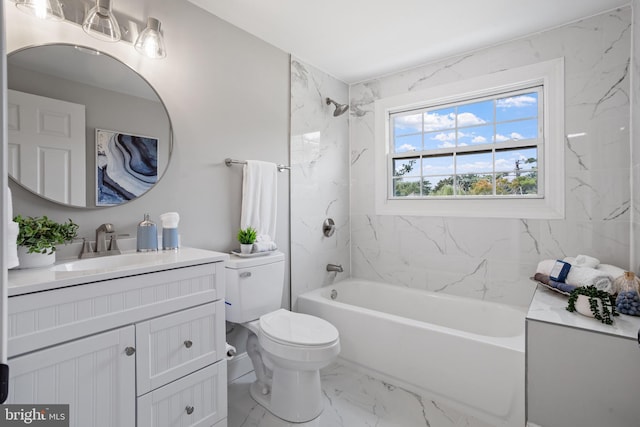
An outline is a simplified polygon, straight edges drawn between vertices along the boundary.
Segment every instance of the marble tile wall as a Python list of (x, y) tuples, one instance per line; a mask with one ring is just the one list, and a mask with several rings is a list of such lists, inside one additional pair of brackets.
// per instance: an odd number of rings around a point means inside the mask
[[(348, 113), (338, 117), (333, 116), (334, 107), (325, 104), (327, 96), (340, 103), (348, 103), (348, 86), (342, 82), (292, 56), (291, 63), (291, 147), (290, 158), (291, 172), (291, 263), (292, 305), (294, 309), (297, 295), (350, 275), (349, 183), (349, 154)], [(325, 237), (322, 232), (322, 223), (327, 218), (332, 218), (336, 225), (336, 230), (332, 237)], [(326, 272), (327, 263), (343, 265), (344, 273)]]
[(640, 273), (640, 0), (632, 0), (633, 12), (633, 41), (632, 62), (631, 66), (632, 72), (632, 90), (631, 97), (632, 101), (631, 114), (631, 125), (632, 133), (631, 137), (632, 145), (632, 187), (633, 191), (632, 196), (633, 205), (632, 222), (632, 244), (633, 248), (630, 260), (630, 266), (636, 273)]
[[(394, 284), (519, 305), (528, 305), (534, 286), (529, 279), (540, 259), (568, 257), (580, 253), (593, 255), (605, 262), (628, 268), (630, 256), (630, 165), (629, 98), (630, 94), (631, 8), (625, 7), (561, 27), (351, 86), (351, 248), (352, 275)], [(374, 100), (559, 57), (565, 57), (565, 167), (566, 217), (562, 220), (486, 219), (376, 215), (374, 204), (374, 106)], [(636, 157), (634, 171), (640, 171), (640, 164)]]

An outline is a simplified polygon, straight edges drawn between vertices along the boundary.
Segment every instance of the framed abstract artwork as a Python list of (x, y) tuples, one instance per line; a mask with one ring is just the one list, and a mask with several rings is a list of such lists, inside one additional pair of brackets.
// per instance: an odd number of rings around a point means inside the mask
[(143, 136), (110, 130), (96, 129), (96, 206), (112, 206), (122, 204), (143, 194), (155, 184), (158, 178), (158, 138)]

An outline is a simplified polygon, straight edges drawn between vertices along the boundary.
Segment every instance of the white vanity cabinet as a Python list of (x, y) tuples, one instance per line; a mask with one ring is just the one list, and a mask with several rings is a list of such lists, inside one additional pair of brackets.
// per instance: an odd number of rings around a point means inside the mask
[(640, 362), (640, 351), (637, 340), (640, 318), (626, 315), (615, 316), (613, 325), (605, 325), (592, 318), (566, 311), (568, 298), (540, 287), (536, 291), (527, 316), (527, 370), (527, 427), (628, 427), (640, 425), (640, 407), (638, 403), (638, 385), (640, 381), (640, 371), (636, 368)]
[[(227, 415), (224, 298), (224, 255), (200, 250), (194, 262), (180, 262), (139, 269), (125, 269), (117, 274), (99, 275), (85, 275), (86, 282), (34, 292), (21, 292), (9, 297), (9, 353), (10, 378), (8, 403), (56, 404), (65, 403), (70, 405), (70, 425), (78, 427), (175, 426), (226, 426)], [(12, 272), (10, 276), (10, 291), (12, 278), (18, 283), (29, 273)]]

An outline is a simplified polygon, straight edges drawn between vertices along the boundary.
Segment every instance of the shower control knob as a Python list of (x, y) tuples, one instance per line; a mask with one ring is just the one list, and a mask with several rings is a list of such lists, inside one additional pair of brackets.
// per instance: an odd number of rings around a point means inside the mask
[(186, 406), (185, 410), (188, 415), (190, 415), (194, 412), (194, 408), (195, 407), (187, 405), (189, 406)]
[(184, 346), (187, 348), (191, 348), (193, 344), (191, 340), (185, 340), (184, 342)]
[(133, 356), (131, 355), (135, 354), (135, 348), (133, 347), (126, 347), (125, 350), (125, 354), (128, 356)]

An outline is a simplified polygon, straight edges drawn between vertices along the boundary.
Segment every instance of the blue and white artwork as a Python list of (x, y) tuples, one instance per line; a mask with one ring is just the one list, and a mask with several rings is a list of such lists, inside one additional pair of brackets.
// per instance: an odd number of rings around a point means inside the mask
[(134, 135), (115, 131), (96, 129), (96, 164), (97, 168), (96, 185), (96, 206), (108, 206), (117, 205), (136, 198), (148, 191), (156, 182), (158, 178), (158, 138)]

